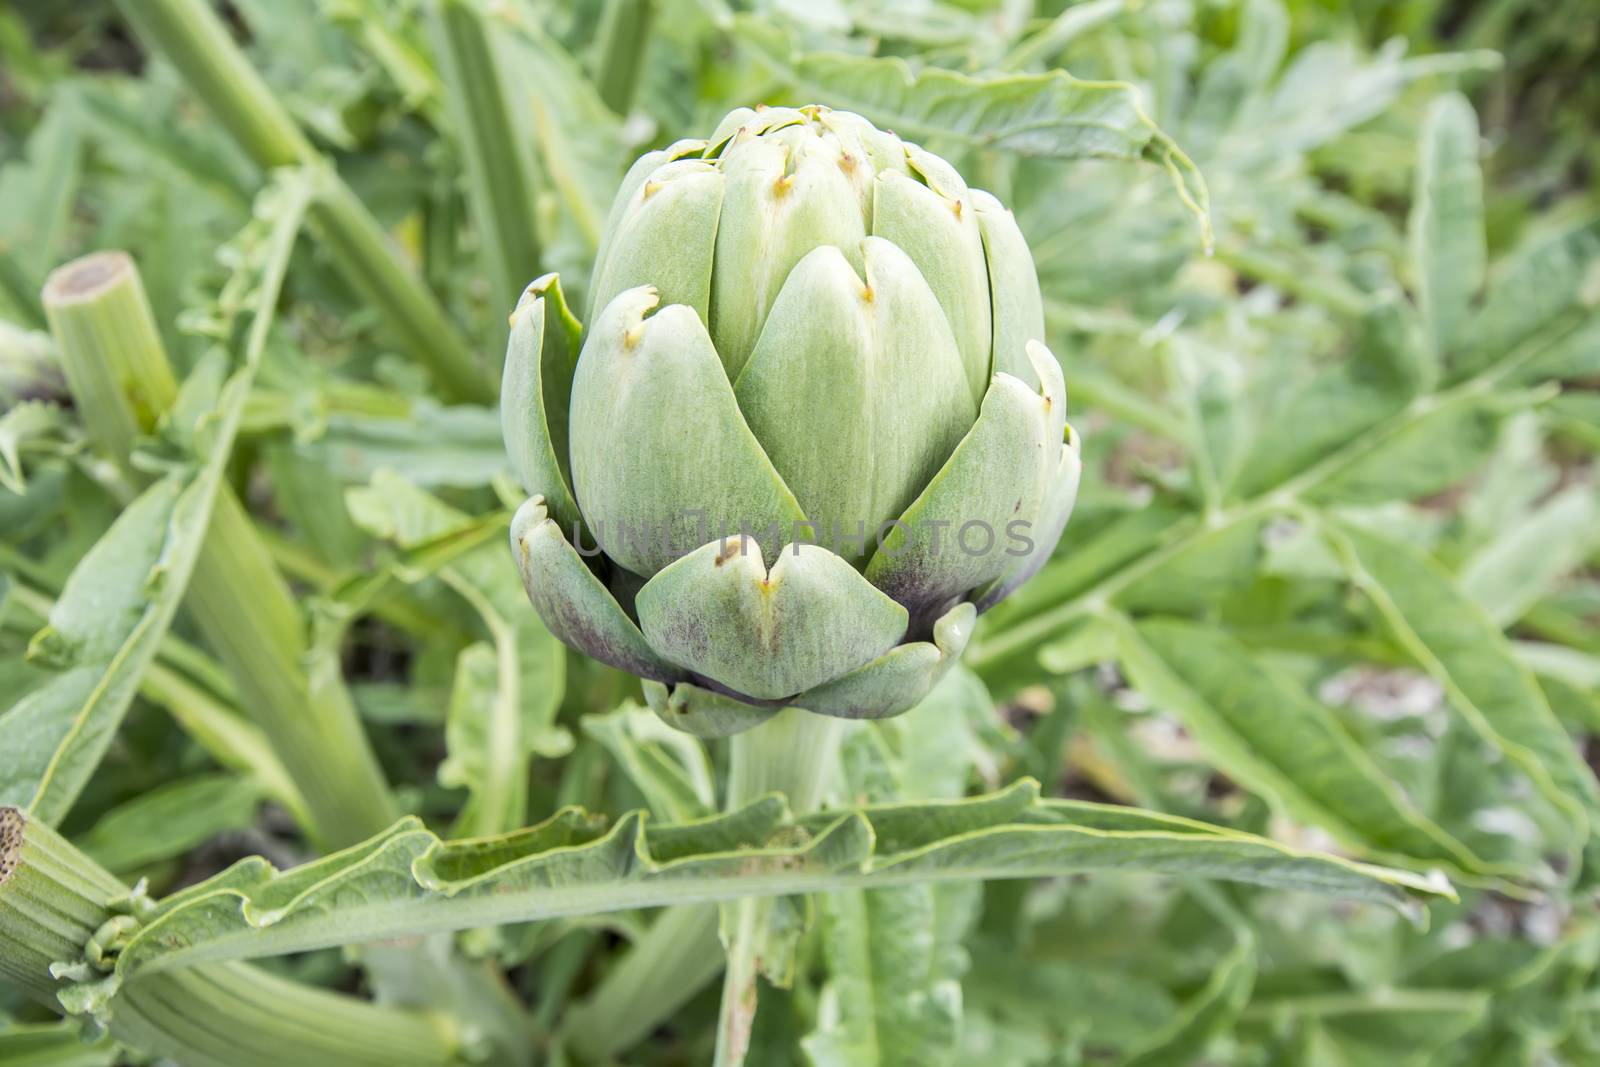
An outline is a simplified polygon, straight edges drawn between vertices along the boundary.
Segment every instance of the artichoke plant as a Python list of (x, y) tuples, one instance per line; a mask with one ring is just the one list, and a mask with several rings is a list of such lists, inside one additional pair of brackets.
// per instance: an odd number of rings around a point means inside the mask
[(641, 157), (627, 173), (610, 213), (588, 290), (587, 328), (581, 330), (553, 274), (530, 284), (513, 314), (501, 402), (509, 456), (531, 497), (513, 520), (512, 545), (532, 603), (550, 630), (569, 645), (642, 678), (651, 704), (668, 723), (708, 737), (742, 731), (789, 705), (844, 718), (883, 718), (913, 707), (961, 654), (977, 616), (1034, 574), (1058, 541), (1075, 499), (1081, 464), (1057, 361), (1044, 346), (1040, 291), (1029, 250), (1012, 216), (992, 195), (968, 187), (950, 163), (848, 112), (811, 107), (732, 111), (707, 141), (683, 141)]

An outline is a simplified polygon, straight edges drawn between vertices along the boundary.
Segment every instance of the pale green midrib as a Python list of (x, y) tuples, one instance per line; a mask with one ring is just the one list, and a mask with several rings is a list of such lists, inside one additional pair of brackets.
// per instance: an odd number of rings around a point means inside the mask
[[(536, 907), (517, 899), (517, 894), (452, 897), (434, 895), (366, 910), (335, 908), (312, 921), (296, 920), (298, 928), (286, 936), (275, 934), (271, 926), (243, 929), (153, 957), (130, 976), (134, 978), (205, 963), (280, 955), (342, 945), (454, 930), (670, 905), (703, 904), (847, 889), (873, 889), (944, 882), (1049, 877), (1078, 872), (1120, 869), (1123, 865), (1039, 861), (1031, 864), (981, 865), (934, 869), (919, 867), (858, 872), (810, 872), (760, 880), (738, 876), (678, 883), (668, 879), (606, 886), (577, 887), (552, 893), (543, 891)], [(1339, 884), (1349, 897), (1391, 903), (1401, 891), (1356, 893), (1354, 886), (1327, 878), (1303, 877), (1284, 887), (1312, 891)]]

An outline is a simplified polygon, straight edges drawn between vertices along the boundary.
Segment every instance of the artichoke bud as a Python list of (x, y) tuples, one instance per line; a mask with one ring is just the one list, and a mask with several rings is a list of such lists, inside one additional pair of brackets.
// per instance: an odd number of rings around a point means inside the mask
[(512, 545), (531, 600), (546, 625), (568, 645), (645, 679), (648, 701), (669, 724), (710, 737), (750, 729), (786, 705), (853, 719), (894, 716), (919, 702), (964, 650), (977, 613), (996, 603), (1047, 561), (1072, 510), (1080, 467), (1077, 441), (1066, 424), (1062, 369), (1045, 347), (1042, 303), (1032, 257), (1012, 215), (991, 195), (969, 187), (950, 163), (847, 112), (810, 107), (736, 109), (703, 141), (683, 141), (637, 160), (619, 187), (595, 261), (582, 337), (553, 275), (532, 284), (513, 316), (501, 407), (509, 456), (531, 499), (512, 522)]

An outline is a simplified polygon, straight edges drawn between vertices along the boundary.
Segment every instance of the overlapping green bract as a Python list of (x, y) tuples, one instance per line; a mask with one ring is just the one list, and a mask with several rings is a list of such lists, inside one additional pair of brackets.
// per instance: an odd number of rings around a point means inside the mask
[(531, 284), (513, 316), (501, 408), (509, 454), (531, 497), (513, 524), (512, 545), (533, 603), (551, 630), (572, 646), (644, 678), (653, 704), (667, 722), (707, 736), (739, 732), (788, 704), (847, 718), (884, 718), (914, 706), (962, 652), (975, 616), (1027, 579), (1053, 549), (1074, 503), (1080, 466), (1077, 440), (1066, 426), (1063, 374), (1044, 344), (1043, 308), (1031, 256), (1011, 214), (942, 159), (850, 113), (812, 107), (732, 111), (707, 141), (684, 141), (640, 158), (621, 184), (597, 254), (582, 336), (553, 275)]

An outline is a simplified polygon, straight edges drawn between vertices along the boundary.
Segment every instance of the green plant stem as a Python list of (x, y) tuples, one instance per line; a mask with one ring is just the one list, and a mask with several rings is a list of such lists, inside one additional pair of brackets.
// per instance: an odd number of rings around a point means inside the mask
[(469, 201), (491, 287), (491, 305), (503, 352), (506, 329), (505, 320), (525, 285), (542, 273), (530, 117), (515, 114), (491, 30), (477, 6), (465, 0), (433, 0), (431, 12), (435, 41), (454, 133), (459, 143), (468, 178)]
[(719, 908), (713, 904), (664, 908), (643, 936), (628, 952), (589, 999), (568, 1014), (565, 1024), (572, 1048), (586, 1059), (601, 1060), (612, 1058), (637, 1044), (709, 984), (724, 967), (718, 938)]
[[(784, 793), (796, 814), (817, 809), (836, 768), (843, 721), (788, 707), (759, 727), (732, 737), (726, 804), (731, 811), (773, 791)], [(766, 897), (741, 899), (727, 906), (723, 916), (723, 937), (728, 950), (716, 1045), (715, 1067), (736, 1067), (744, 1062), (758, 1000), (758, 977), (775, 900)]]
[[(315, 1067), (351, 1065), (443, 1065), (457, 1062), (457, 1041), (444, 1025), (426, 1016), (382, 1008), (344, 996), (304, 988), (246, 965), (229, 963), (191, 969), (132, 982), (120, 992), (109, 1022), (113, 1036), (129, 1045), (191, 1067), (275, 1067), (286, 1062)], [(95, 970), (90, 941), (114, 944), (115, 924), (137, 925), (138, 902), (127, 887), (42, 823), (30, 820), (16, 808), (0, 808), (0, 979), (60, 1011), (56, 996), (73, 984), (52, 976), (52, 965), (84, 963)]]
[(654, 14), (654, 0), (607, 0), (598, 30), (599, 54), (595, 82), (602, 101), (619, 115), (626, 116), (631, 110), (648, 45)]
[[(306, 648), (304, 625), (291, 590), (278, 572), (238, 498), (225, 487), (218, 496), (207, 536), (195, 566), (186, 600), (198, 626), (236, 682), (243, 706), (254, 716), (303, 797), (319, 842), (334, 847), (354, 843), (386, 828), (397, 814), (358, 719), (347, 703), (313, 691), (302, 667)], [(55, 271), (45, 289), (44, 302), (77, 406), (93, 439), (133, 479), (143, 478), (129, 463), (136, 435), (149, 432), (177, 395), (177, 388), (135, 266), (127, 256), (102, 252)]]
[[(570, 1013), (565, 1025), (574, 1049), (586, 1057), (600, 1059), (616, 1055), (640, 1041), (703, 989), (724, 967), (717, 941), (722, 908), (706, 905), (664, 908), (646, 933), (580, 1008)], [(791, 708), (755, 730), (736, 736), (731, 742), (731, 760), (727, 804), (730, 810), (774, 791), (785, 793), (796, 814), (816, 809), (835, 767), (841, 722)], [(727, 909), (735, 924), (755, 923), (745, 932), (745, 944), (750, 950), (772, 905), (770, 901), (737, 901)], [(753, 992), (753, 970), (746, 969)]]
[(198, 98), (215, 113), (246, 153), (263, 169), (319, 163), (325, 175), (308, 215), (322, 245), (351, 284), (382, 312), (386, 323), (413, 357), (432, 371), (438, 388), (448, 399), (488, 403), (495, 396), (485, 367), (479, 365), (469, 345), (435, 297), (410, 268), (402, 264), (383, 229), (365, 205), (321, 157), (251, 64), (206, 0), (119, 0), (119, 7), (140, 37), (175, 66)]

